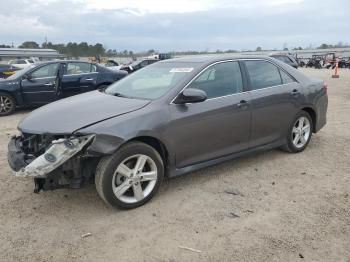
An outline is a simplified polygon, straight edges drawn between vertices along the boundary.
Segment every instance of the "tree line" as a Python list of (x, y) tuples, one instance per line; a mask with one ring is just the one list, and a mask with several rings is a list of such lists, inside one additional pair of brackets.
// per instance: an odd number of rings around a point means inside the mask
[[(97, 43), (93, 45), (89, 44), (86, 42), (77, 43), (73, 42), (70, 42), (66, 44), (54, 44), (51, 42), (45, 42), (40, 45), (34, 41), (27, 41), (18, 46), (18, 48), (40, 49), (41, 48), (49, 49), (53, 49), (57, 51), (62, 54), (64, 54), (69, 57), (73, 57), (102, 56), (106, 54), (106, 51), (104, 47), (101, 43)], [(0, 48), (10, 48), (14, 46), (5, 45), (1, 44)]]
[[(26, 48), (37, 49), (41, 48), (54, 49), (60, 53), (72, 58), (85, 57), (107, 56), (111, 57), (116, 56), (132, 57), (137, 56), (149, 56), (158, 53), (160, 53), (153, 49), (147, 51), (141, 52), (136, 53), (130, 50), (117, 51), (116, 49), (107, 49), (100, 43), (93, 44), (89, 44), (86, 42), (82, 42), (78, 43), (74, 42), (70, 42), (66, 44), (61, 43), (57, 44), (50, 42), (45, 42), (40, 45), (34, 41), (27, 41), (18, 46), (18, 48)], [(192, 55), (214, 53), (234, 53), (239, 51), (231, 49), (227, 50), (219, 50), (219, 49), (215, 51), (185, 51), (169, 52), (173, 55)], [(350, 47), (350, 45), (340, 42), (334, 45), (328, 44), (322, 44), (315, 48), (319, 49), (323, 49), (341, 47)], [(9, 48), (13, 47), (13, 45), (0, 44), (0, 48)], [(292, 50), (303, 50), (302, 46), (289, 49)], [(259, 46), (254, 51), (263, 51), (264, 49)], [(284, 47), (283, 50), (288, 51), (288, 48)], [(252, 51), (254, 50), (243, 50), (246, 51)], [(312, 48), (309, 47), (305, 49)]]

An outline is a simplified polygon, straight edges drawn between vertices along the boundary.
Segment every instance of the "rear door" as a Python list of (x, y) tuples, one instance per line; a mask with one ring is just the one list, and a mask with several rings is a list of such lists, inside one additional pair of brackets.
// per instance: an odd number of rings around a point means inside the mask
[(171, 122), (169, 129), (169, 136), (174, 138), (172, 142), (175, 149), (177, 167), (182, 167), (227, 155), (236, 152), (240, 151), (248, 147), (251, 115), (249, 104), (250, 100), (250, 94), (244, 90), (241, 72), (239, 63), (235, 61), (229, 61), (215, 64), (208, 68), (193, 81), (187, 88), (193, 88), (202, 90), (206, 92), (208, 99), (203, 102), (188, 104), (170, 104)]
[(56, 89), (59, 83), (58, 78), (59, 71), (60, 67), (60, 63), (52, 63), (45, 65), (41, 66), (33, 70), (29, 75), (31, 79), (25, 79), (21, 80), (21, 85), (23, 97), (27, 104), (43, 104), (51, 102), (57, 100)]
[(264, 60), (246, 60), (245, 65), (249, 78), (249, 83), (251, 91), (252, 122), (250, 147), (259, 146), (277, 141), (285, 138), (290, 124), (298, 110), (302, 97), (299, 83), (283, 69), (268, 61)]
[(66, 97), (86, 92), (94, 90), (97, 88), (97, 79), (98, 77), (97, 66), (91, 63), (81, 62), (69, 62), (65, 64), (64, 73), (62, 77), (61, 84), (63, 96)]

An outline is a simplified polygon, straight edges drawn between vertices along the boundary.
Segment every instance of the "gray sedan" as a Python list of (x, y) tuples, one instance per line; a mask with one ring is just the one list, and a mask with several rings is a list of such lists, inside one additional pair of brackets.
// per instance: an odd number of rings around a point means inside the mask
[(289, 152), (296, 153), (303, 151), (307, 146), (313, 133), (318, 132), (326, 123), (327, 99), (327, 87), (323, 81), (310, 78), (291, 67), (271, 57), (251, 56), (196, 56), (162, 61), (144, 68), (113, 84), (103, 91), (95, 91), (65, 99), (38, 109), (27, 116), (18, 126), (21, 135), (12, 138), (9, 144), (8, 161), (17, 176), (34, 178), (36, 192), (63, 187), (79, 188), (89, 180), (94, 180), (98, 193), (105, 202), (113, 206), (126, 209), (138, 207), (151, 199), (159, 188), (164, 177), (173, 177), (257, 151), (280, 147)]

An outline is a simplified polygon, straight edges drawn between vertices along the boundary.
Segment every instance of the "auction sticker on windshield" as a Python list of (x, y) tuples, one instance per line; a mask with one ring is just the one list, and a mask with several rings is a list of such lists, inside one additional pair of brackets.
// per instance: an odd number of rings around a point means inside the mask
[(194, 69), (192, 68), (173, 68), (168, 72), (173, 73), (188, 73), (192, 71)]

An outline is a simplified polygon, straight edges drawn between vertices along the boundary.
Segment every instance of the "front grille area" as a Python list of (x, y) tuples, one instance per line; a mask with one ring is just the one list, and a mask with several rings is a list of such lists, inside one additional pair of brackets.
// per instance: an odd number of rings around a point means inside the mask
[(24, 133), (23, 132), (20, 146), (24, 153), (28, 155), (28, 156), (37, 157), (44, 153), (49, 146), (50, 146), (52, 141), (61, 138), (68, 138), (65, 136), (61, 135), (57, 135), (45, 134), (41, 135)]

